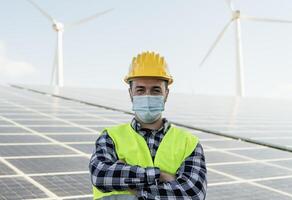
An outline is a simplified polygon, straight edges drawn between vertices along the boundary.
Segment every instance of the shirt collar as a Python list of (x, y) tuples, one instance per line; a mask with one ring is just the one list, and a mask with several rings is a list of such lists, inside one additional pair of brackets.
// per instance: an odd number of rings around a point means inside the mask
[(166, 118), (163, 118), (163, 123), (162, 127), (157, 130), (152, 130), (144, 128), (142, 128), (141, 123), (134, 117), (131, 122), (131, 125), (134, 130), (139, 133), (143, 135), (145, 135), (145, 134), (150, 132), (153, 133), (161, 132), (162, 134), (166, 134), (166, 133), (170, 127), (170, 124)]

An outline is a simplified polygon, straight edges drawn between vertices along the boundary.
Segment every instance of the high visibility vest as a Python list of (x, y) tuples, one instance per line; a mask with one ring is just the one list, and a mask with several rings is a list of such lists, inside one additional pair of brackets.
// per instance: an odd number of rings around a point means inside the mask
[[(124, 160), (127, 164), (132, 165), (136, 165), (140, 166), (144, 168), (149, 167), (158, 167), (162, 171), (175, 175), (178, 169), (186, 158), (193, 152), (197, 145), (199, 141), (197, 137), (185, 130), (172, 125), (171, 126), (163, 138), (159, 146), (155, 156), (154, 162), (153, 162), (150, 151), (144, 138), (140, 134), (133, 130), (130, 124), (124, 124), (116, 126), (110, 128), (106, 128), (107, 132), (114, 143), (116, 152), (119, 160)], [(95, 187), (93, 187), (93, 194), (94, 200), (107, 196), (113, 195), (132, 194), (128, 191), (122, 191), (102, 192)]]

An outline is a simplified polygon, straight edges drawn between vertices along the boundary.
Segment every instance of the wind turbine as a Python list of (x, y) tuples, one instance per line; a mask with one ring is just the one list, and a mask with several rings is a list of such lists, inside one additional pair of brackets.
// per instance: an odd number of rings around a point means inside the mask
[(220, 41), (229, 27), (234, 23), (235, 25), (236, 50), (236, 96), (242, 97), (245, 96), (244, 81), (244, 66), (243, 59), (242, 46), (241, 25), (241, 20), (246, 20), (262, 22), (283, 23), (292, 23), (292, 20), (273, 19), (269, 18), (264, 18), (256, 17), (252, 16), (242, 15), (240, 10), (236, 10), (234, 9), (233, 0), (226, 0), (226, 1), (231, 12), (231, 18), (219, 34), (214, 42), (201, 62), (199, 66), (202, 66)]
[[(64, 28), (65, 28), (64, 24), (58, 21), (50, 15), (32, 0), (26, 0), (32, 5), (45, 17), (53, 24), (53, 30), (56, 31), (57, 35), (57, 41), (56, 48), (55, 57), (53, 65), (52, 75), (51, 84), (58, 87), (63, 87), (64, 83), (63, 68), (63, 38)], [(102, 12), (99, 12), (95, 14), (80, 20), (67, 25), (66, 24), (66, 29), (74, 27), (85, 23), (88, 22), (113, 10), (114, 9), (109, 9)]]

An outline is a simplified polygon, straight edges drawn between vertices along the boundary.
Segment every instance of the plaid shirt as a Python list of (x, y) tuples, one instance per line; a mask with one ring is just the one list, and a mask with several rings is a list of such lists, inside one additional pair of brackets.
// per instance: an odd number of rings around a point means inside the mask
[[(92, 184), (100, 190), (104, 192), (109, 192), (115, 190), (119, 191), (131, 189), (136, 190), (138, 199), (146, 199), (150, 200), (159, 199), (178, 199), (182, 200), (185, 199), (204, 200), (206, 195), (207, 183), (207, 173), (203, 149), (200, 142), (190, 156), (185, 159), (176, 173), (176, 180), (168, 182), (159, 182), (160, 169), (156, 167), (150, 167), (144, 168), (137, 166), (133, 166), (120, 162), (115, 149), (114, 143), (105, 130), (96, 141), (95, 150), (91, 158), (89, 166)], [(171, 125), (166, 119), (163, 119), (163, 126), (158, 130), (151, 130), (142, 128), (140, 123), (134, 118), (131, 123), (132, 128), (138, 133), (143, 136), (150, 150), (153, 161), (159, 145), (161, 141)]]

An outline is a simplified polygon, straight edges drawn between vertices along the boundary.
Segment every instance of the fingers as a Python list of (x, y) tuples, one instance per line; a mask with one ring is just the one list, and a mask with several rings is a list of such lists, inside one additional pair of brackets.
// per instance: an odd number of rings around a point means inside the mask
[(166, 172), (162, 172), (161, 170), (160, 174), (160, 178), (158, 179), (162, 182), (166, 182), (173, 181), (177, 178), (175, 176)]
[(137, 193), (137, 191), (133, 189), (128, 189), (128, 191), (134, 195), (138, 194)]

